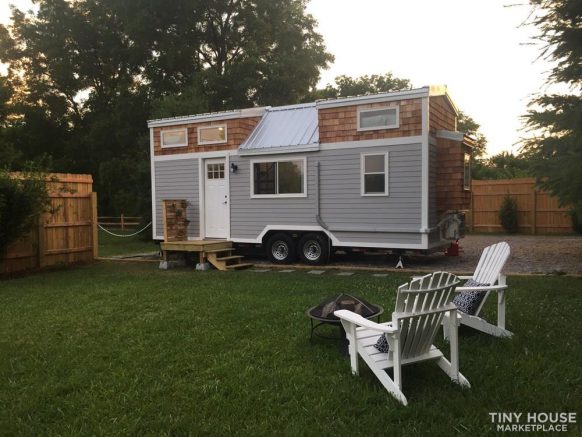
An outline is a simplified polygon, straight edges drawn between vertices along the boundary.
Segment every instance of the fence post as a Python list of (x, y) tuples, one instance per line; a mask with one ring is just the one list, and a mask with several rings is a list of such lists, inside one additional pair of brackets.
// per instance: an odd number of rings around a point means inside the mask
[(124, 231), (125, 229), (125, 225), (124, 214), (122, 213), (120, 217), (121, 226), (121, 230)]
[(537, 222), (536, 224), (537, 218), (537, 201), (536, 190), (535, 185), (532, 185), (532, 194), (533, 198), (532, 207), (532, 233), (534, 236), (537, 232)]
[(97, 203), (97, 195), (96, 191), (91, 193), (92, 225), (92, 233), (93, 255), (94, 259), (98, 257), (98, 226)]

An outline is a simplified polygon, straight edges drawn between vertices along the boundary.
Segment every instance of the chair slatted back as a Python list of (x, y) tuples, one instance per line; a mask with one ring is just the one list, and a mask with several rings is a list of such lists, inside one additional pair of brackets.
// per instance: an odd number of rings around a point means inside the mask
[(455, 288), (460, 282), (455, 275), (444, 272), (437, 272), (416, 279), (399, 287), (397, 295), (395, 311), (393, 315), (393, 326), (400, 326), (400, 343), (402, 358), (412, 358), (424, 354), (429, 351), (440, 326), (445, 313), (456, 308), (452, 302)]
[(500, 242), (485, 248), (482, 254), (473, 276), (473, 280), (481, 284), (491, 285), (495, 283), (499, 276), (510, 254), (510, 248), (507, 242)]

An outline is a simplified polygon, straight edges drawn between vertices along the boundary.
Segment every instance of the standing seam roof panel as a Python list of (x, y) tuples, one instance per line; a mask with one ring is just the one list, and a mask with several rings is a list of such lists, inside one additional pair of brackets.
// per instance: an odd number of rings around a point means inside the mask
[(317, 109), (315, 103), (306, 104), (287, 106), (267, 109), (259, 123), (245, 142), (240, 147), (241, 150), (250, 150), (274, 148), (281, 147), (304, 146), (318, 144), (319, 140), (318, 119)]

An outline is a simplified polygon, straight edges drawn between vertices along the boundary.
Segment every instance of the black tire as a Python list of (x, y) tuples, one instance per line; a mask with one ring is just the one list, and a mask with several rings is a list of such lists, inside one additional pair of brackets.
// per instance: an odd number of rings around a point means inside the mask
[(309, 265), (321, 265), (328, 262), (330, 255), (330, 249), (327, 237), (316, 233), (310, 233), (305, 235), (299, 240), (298, 247), (298, 254), (302, 262)]
[(287, 264), (293, 262), (295, 259), (296, 250), (295, 243), (291, 237), (284, 233), (277, 233), (270, 237), (267, 242), (266, 249), (266, 253), (271, 262), (278, 264)]

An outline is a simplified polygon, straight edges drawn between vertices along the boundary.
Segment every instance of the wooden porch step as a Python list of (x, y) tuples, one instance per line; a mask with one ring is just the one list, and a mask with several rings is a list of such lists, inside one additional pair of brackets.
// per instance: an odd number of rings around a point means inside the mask
[(244, 257), (245, 256), (237, 255), (230, 255), (232, 256), (220, 257), (216, 258), (218, 262), (219, 261), (227, 261), (232, 260), (243, 259)]
[(235, 250), (234, 248), (225, 248), (221, 249), (217, 249), (205, 250), (205, 253), (210, 254), (220, 253), (225, 252), (231, 252)]
[(235, 269), (243, 269), (252, 267), (254, 265), (251, 263), (240, 263), (238, 264), (228, 265), (227, 264), (226, 269), (230, 270)]

